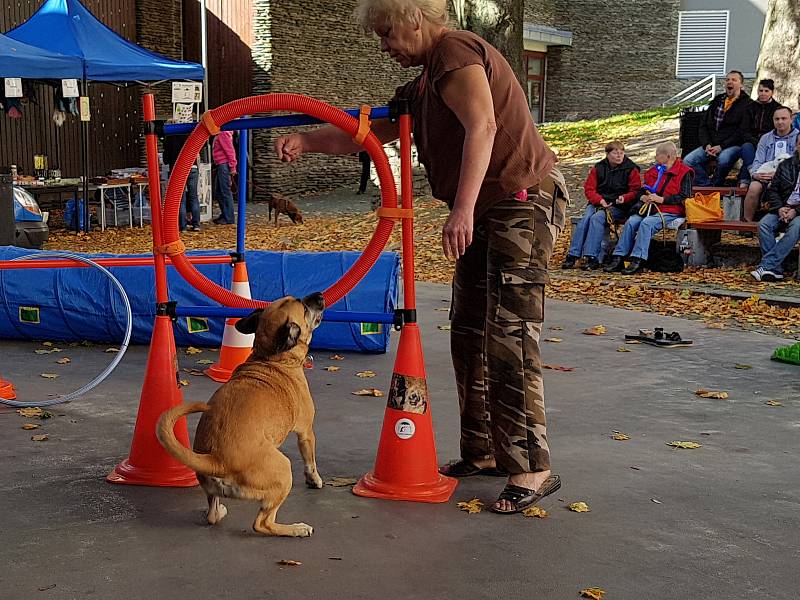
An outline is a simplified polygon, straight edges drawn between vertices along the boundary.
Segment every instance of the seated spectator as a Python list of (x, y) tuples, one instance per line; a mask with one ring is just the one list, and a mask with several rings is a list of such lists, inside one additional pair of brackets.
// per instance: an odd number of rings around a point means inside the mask
[[(762, 218), (759, 224), (759, 238), (762, 254), (760, 265), (750, 274), (758, 281), (772, 282), (783, 279), (783, 262), (800, 238), (800, 166), (800, 155), (797, 148), (791, 158), (780, 162), (767, 194), (770, 212)], [(775, 235), (783, 234), (778, 241)]]
[(584, 215), (575, 227), (567, 257), (562, 264), (562, 269), (573, 269), (579, 257), (585, 258), (581, 269), (586, 270), (600, 268), (599, 258), (602, 242), (609, 217), (614, 222), (622, 221), (627, 218), (629, 210), (641, 185), (640, 168), (626, 156), (624, 146), (621, 141), (612, 141), (605, 146), (606, 157), (593, 166), (584, 184), (585, 195), (588, 202)]
[[(684, 217), (684, 203), (687, 198), (692, 196), (693, 171), (678, 158), (676, 145), (671, 142), (662, 142), (656, 149), (656, 164), (644, 173), (644, 185), (637, 193), (637, 202), (632, 208), (631, 215), (624, 226), (610, 263), (603, 269), (607, 272), (621, 271), (624, 275), (632, 275), (642, 270), (648, 257), (650, 241), (657, 232), (677, 219)], [(629, 265), (624, 267), (624, 257), (628, 257)]]
[(749, 222), (753, 221), (762, 199), (765, 195), (768, 184), (772, 180), (778, 165), (781, 161), (793, 155), (797, 144), (798, 130), (791, 128), (791, 110), (782, 106), (774, 111), (773, 117), (774, 129), (761, 137), (751, 168), (752, 181), (749, 186), (744, 202), (744, 220)]
[(770, 79), (762, 79), (758, 86), (757, 99), (749, 104), (746, 117), (747, 121), (744, 137), (744, 142), (741, 149), (742, 168), (739, 175), (740, 186), (746, 187), (750, 185), (751, 177), (750, 168), (753, 162), (758, 144), (762, 136), (773, 129), (773, 115), (776, 109), (781, 106), (773, 97), (774, 91), (774, 81)]
[[(747, 125), (746, 113), (752, 100), (742, 89), (744, 76), (738, 71), (730, 71), (726, 77), (725, 91), (713, 99), (699, 127), (700, 146), (685, 156), (685, 164), (694, 170), (694, 180), (696, 186), (722, 186), (729, 172), (740, 156), (745, 133), (743, 127)], [(705, 167), (712, 158), (717, 160), (713, 181), (710, 181)]]

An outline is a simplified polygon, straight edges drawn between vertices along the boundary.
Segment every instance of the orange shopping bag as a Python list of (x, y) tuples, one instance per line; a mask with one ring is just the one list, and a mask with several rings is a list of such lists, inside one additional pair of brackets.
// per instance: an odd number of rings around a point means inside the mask
[(719, 192), (715, 192), (708, 194), (704, 194), (697, 192), (694, 197), (686, 200), (685, 205), (686, 218), (689, 223), (699, 223), (723, 220), (723, 211)]

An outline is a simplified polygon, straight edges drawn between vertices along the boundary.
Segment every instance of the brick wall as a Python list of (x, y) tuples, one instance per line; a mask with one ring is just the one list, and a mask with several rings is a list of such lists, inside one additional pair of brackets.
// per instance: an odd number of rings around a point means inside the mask
[[(138, 44), (150, 50), (178, 60), (183, 60), (182, 0), (136, 0), (136, 40)], [(167, 118), (172, 116), (171, 95), (171, 87), (169, 83), (164, 83), (154, 88), (157, 114), (159, 118)]]

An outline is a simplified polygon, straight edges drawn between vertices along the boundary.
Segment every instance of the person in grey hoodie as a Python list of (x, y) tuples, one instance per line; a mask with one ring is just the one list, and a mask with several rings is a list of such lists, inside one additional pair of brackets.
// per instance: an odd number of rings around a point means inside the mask
[(765, 134), (760, 138), (753, 162), (750, 169), (752, 179), (744, 201), (744, 220), (752, 222), (767, 188), (773, 177), (781, 157), (785, 158), (793, 155), (797, 144), (798, 130), (793, 128), (791, 124), (792, 114), (790, 108), (781, 106), (774, 111), (773, 116), (774, 129)]

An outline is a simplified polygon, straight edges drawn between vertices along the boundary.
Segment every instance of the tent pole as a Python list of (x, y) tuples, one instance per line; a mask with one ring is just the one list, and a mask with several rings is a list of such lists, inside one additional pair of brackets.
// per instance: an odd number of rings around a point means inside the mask
[[(83, 201), (84, 231), (88, 232), (91, 231), (89, 217), (90, 213), (89, 211), (88, 156), (89, 149), (88, 136), (88, 121), (81, 120), (81, 166), (83, 177)], [(85, 75), (82, 81), (82, 95), (88, 97), (88, 83)], [(76, 215), (78, 209), (81, 207), (76, 207)]]

